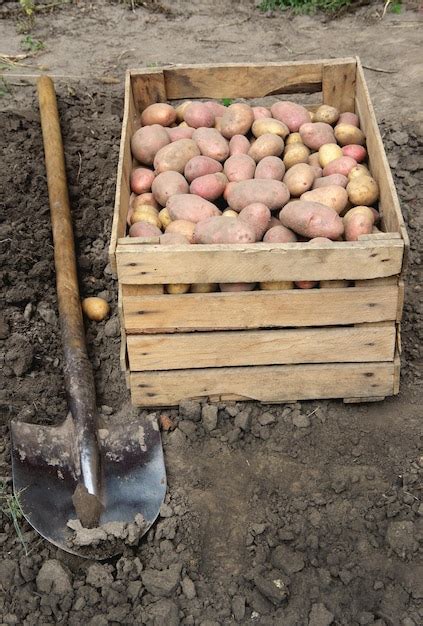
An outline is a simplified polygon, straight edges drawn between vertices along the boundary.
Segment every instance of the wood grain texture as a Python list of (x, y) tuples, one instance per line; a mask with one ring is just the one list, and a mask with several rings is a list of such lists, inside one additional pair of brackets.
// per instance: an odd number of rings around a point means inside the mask
[(141, 113), (148, 105), (159, 102), (167, 102), (167, 97), (164, 76), (162, 69), (152, 69), (144, 68), (139, 71), (130, 70), (131, 85), (135, 106), (135, 110), (137, 114)]
[(328, 105), (335, 107), (341, 112), (349, 111), (354, 113), (355, 109), (355, 92), (356, 70), (357, 63), (355, 59), (347, 61), (340, 61), (336, 63), (325, 64), (323, 67), (322, 78), (322, 86), (323, 102)]
[(140, 406), (174, 406), (187, 399), (196, 399), (215, 395), (266, 402), (282, 402), (296, 400), (353, 397), (357, 398), (392, 395), (394, 391), (394, 362), (385, 362), (291, 365), (216, 368), (155, 372), (143, 372), (131, 373), (131, 395), (133, 404)]
[(364, 75), (363, 69), (359, 59), (357, 59), (356, 102), (356, 111), (359, 116), (361, 126), (365, 134), (371, 172), (379, 184), (380, 190), (380, 208), (382, 216), (383, 230), (400, 233), (405, 245), (403, 271), (404, 272), (406, 268), (409, 246), (409, 240), (392, 176), (388, 162)]
[(239, 331), (137, 335), (128, 335), (127, 341), (130, 371), (145, 371), (253, 365), (267, 365), (313, 363), (384, 361), (393, 360), (396, 335), (395, 322), (385, 322), (351, 327), (306, 328), (298, 329)]
[(220, 293), (130, 297), (125, 297), (123, 302), (124, 308), (125, 329), (128, 334), (151, 332), (161, 332), (166, 333), (179, 331), (241, 329), (341, 325), (369, 322), (392, 321), (396, 318), (399, 294), (398, 286), (390, 286), (331, 289), (274, 291), (259, 291), (235, 293)]
[(118, 277), (122, 283), (155, 284), (208, 282), (212, 283), (278, 281), (357, 279), (384, 277), (396, 274), (401, 271), (403, 251), (403, 240), (375, 241), (366, 242), (334, 242), (312, 246), (303, 243), (231, 245), (163, 246), (150, 245), (141, 247), (127, 245), (117, 250)]

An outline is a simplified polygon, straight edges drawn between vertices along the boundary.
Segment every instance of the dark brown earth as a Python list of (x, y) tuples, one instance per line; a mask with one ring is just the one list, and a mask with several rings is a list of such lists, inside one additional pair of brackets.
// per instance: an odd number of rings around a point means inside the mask
[[(329, 28), (329, 45), (335, 56), (353, 52), (358, 38), (365, 43), (368, 64), (398, 71), (396, 76), (370, 71), (368, 78), (376, 106), (384, 140), (411, 238), (410, 266), (407, 279), (400, 396), (378, 403), (354, 406), (335, 401), (304, 402), (293, 405), (219, 405), (218, 410), (192, 402), (168, 413), (176, 428), (163, 435), (169, 489), (159, 520), (137, 547), (126, 547), (123, 555), (101, 564), (68, 555), (46, 543), (21, 519), (23, 537), (19, 539), (6, 509), (11, 480), (8, 421), (15, 417), (52, 423), (66, 415), (48, 203), (38, 110), (32, 83), (6, 77), (10, 90), (0, 101), (1, 190), (0, 265), (3, 305), (0, 319), (1, 403), (0, 477), (2, 487), (0, 529), (0, 623), (30, 626), (55, 624), (101, 626), (120, 624), (224, 626), (234, 623), (291, 626), (360, 625), (417, 626), (423, 622), (423, 478), (421, 365), (422, 361), (421, 254), (422, 215), (421, 122), (416, 111), (417, 80), (410, 81), (411, 72), (417, 72), (417, 25), (402, 27), (375, 21), (369, 29), (373, 8), (364, 13), (329, 23), (317, 19), (318, 38)], [(138, 8), (135, 15), (121, 7), (102, 3), (103, 13), (84, 2), (37, 18), (34, 37), (43, 35), (49, 48), (46, 57), (57, 73), (69, 73), (81, 66), (82, 81), (58, 80), (57, 86), (75, 228), (82, 295), (102, 295), (111, 303), (112, 315), (107, 322), (87, 324), (87, 342), (94, 367), (100, 413), (108, 419), (131, 409), (119, 363), (119, 330), (116, 307), (116, 288), (107, 260), (122, 110), (122, 87), (88, 79), (89, 64), (58, 45), (69, 36), (68, 25), (81, 29), (81, 47), (98, 44), (102, 28), (109, 29), (112, 15), (117, 29), (148, 22), (148, 36), (141, 57), (142, 64), (154, 57), (159, 61), (272, 60), (280, 57), (271, 44), (286, 26), (280, 17), (249, 19), (226, 33), (239, 44), (240, 55), (227, 57), (235, 48), (218, 37), (215, 57), (199, 52), (188, 34), (175, 40), (175, 55), (165, 57), (177, 21), (183, 30), (189, 22), (209, 22), (207, 38), (213, 38), (216, 17), (207, 1), (196, 3), (174, 2), (171, 16)], [(219, 24), (240, 21), (254, 10), (250, 2), (228, 9), (218, 2)], [(113, 69), (113, 53), (102, 46), (101, 69), (122, 78), (123, 68), (134, 63), (123, 56)], [(10, 17), (0, 23), (4, 43), (16, 38), (16, 20)], [(386, 43), (397, 32), (409, 34), (393, 50)], [(267, 41), (254, 35), (245, 43), (255, 25), (259, 33), (266, 23)], [(411, 24), (419, 18), (412, 12), (396, 22)], [(370, 33), (386, 32), (386, 39), (371, 40)], [(31, 73), (33, 69), (14, 68), (13, 73)], [(342, 46), (333, 40), (336, 33), (346, 41)], [(123, 46), (113, 38), (112, 51)], [(43, 55), (28, 63), (43, 64)]]

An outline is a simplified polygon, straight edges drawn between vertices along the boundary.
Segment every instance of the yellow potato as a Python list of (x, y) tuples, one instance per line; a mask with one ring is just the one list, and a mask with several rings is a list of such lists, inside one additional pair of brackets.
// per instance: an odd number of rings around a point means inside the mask
[(270, 118), (262, 118), (254, 121), (252, 125), (252, 133), (256, 138), (262, 135), (267, 134), (276, 134), (284, 139), (289, 133), (288, 127), (282, 122), (278, 120)]
[(151, 224), (157, 227), (157, 228), (161, 228), (161, 222), (158, 211), (153, 207), (149, 205), (142, 205), (136, 208), (132, 214), (130, 220), (132, 224), (143, 221)]
[(225, 209), (227, 210), (223, 211), (222, 216), (227, 217), (238, 217), (239, 213), (231, 209)]
[(313, 122), (323, 122), (332, 125), (338, 121), (340, 114), (339, 110), (334, 107), (327, 105), (323, 104), (318, 108), (314, 114)]
[(263, 282), (260, 282), (259, 285), (261, 290), (286, 290), (293, 289), (294, 287), (294, 283), (290, 281), (275, 281), (273, 282), (267, 281)]
[(359, 176), (364, 175), (370, 176), (370, 173), (367, 167), (361, 164), (359, 164), (351, 168), (351, 169), (348, 174), (348, 180), (350, 181)]
[(180, 104), (175, 110), (176, 115), (176, 119), (178, 122), (182, 122), (186, 124), (187, 125), (184, 121), (184, 114), (186, 109), (192, 102), (191, 100), (187, 100)]
[(165, 284), (165, 289), (166, 293), (171, 294), (183, 294), (187, 293), (190, 289), (190, 285), (188, 284), (167, 284), (166, 286)]
[(351, 124), (341, 123), (334, 128), (335, 137), (340, 146), (344, 146), (352, 144), (359, 145), (365, 145), (365, 136), (362, 130)]
[(159, 213), (158, 216), (161, 223), (162, 228), (164, 229), (169, 225), (172, 220), (171, 219), (167, 208), (163, 208)]
[(348, 183), (346, 188), (350, 202), (354, 205), (358, 205), (371, 206), (379, 197), (379, 187), (376, 181), (371, 176), (363, 175), (355, 178)]
[(311, 188), (315, 178), (315, 175), (311, 166), (306, 163), (298, 163), (289, 168), (283, 179), (283, 181), (288, 188), (291, 196), (297, 196), (297, 197), (306, 192)]
[(294, 165), (300, 163), (307, 163), (310, 154), (310, 150), (306, 146), (301, 143), (295, 143), (288, 146), (285, 152), (283, 159), (284, 164), (287, 170)]
[(191, 293), (209, 293), (218, 291), (218, 284), (212, 283), (195, 283), (191, 285)]
[(318, 152), (319, 156), (319, 165), (323, 168), (327, 165), (332, 161), (343, 156), (342, 149), (338, 145), (331, 143), (325, 144), (320, 147)]
[(101, 321), (105, 319), (109, 313), (110, 308), (108, 302), (102, 298), (98, 297), (88, 297), (83, 300), (81, 305), (83, 313), (91, 320), (96, 321)]
[(296, 143), (303, 143), (299, 132), (294, 132), (296, 133), (292, 133), (286, 138), (285, 143), (286, 146)]

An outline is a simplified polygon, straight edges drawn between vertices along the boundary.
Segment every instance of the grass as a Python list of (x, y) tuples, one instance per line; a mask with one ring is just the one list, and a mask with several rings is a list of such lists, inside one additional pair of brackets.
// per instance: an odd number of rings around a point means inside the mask
[(318, 11), (322, 11), (328, 13), (333, 13), (353, 4), (355, 0), (263, 0), (259, 6), (260, 10), (267, 11), (278, 9), (284, 10), (289, 9), (296, 13), (309, 14)]
[[(0, 77), (0, 98), (4, 97), (5, 96), (9, 93), (10, 93), (10, 89), (4, 77)], [(0, 71), (2, 68), (0, 64), (0, 66)]]
[(31, 52), (36, 52), (44, 49), (44, 44), (42, 41), (35, 39), (30, 35), (28, 33), (21, 41), (21, 47), (24, 51)]
[(6, 484), (0, 481), (0, 512), (12, 521), (14, 528), (19, 540), (23, 547), (26, 555), (28, 556), (27, 546), (23, 537), (21, 526), (21, 521), (24, 517), (20, 502), (20, 492), (13, 494), (7, 493), (6, 488)]

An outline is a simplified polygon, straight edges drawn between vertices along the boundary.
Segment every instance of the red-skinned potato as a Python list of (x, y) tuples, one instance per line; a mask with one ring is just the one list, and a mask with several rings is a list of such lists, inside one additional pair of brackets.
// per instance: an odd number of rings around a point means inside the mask
[(320, 178), (315, 179), (313, 185), (313, 189), (335, 185), (341, 186), (345, 189), (348, 182), (348, 178), (341, 174), (331, 174), (333, 175), (323, 176)]
[(346, 190), (343, 186), (332, 185), (311, 190), (301, 195), (301, 200), (302, 200), (320, 203), (333, 209), (339, 214), (345, 209), (348, 203), (348, 195)]
[(194, 242), (200, 244), (227, 244), (231, 243), (238, 244), (254, 243), (256, 240), (254, 230), (246, 223), (241, 221), (237, 218), (225, 217), (220, 216), (210, 218), (202, 221), (196, 224), (193, 237)]
[(172, 127), (166, 129), (171, 142), (173, 142), (182, 139), (191, 139), (195, 129), (188, 126), (178, 126), (176, 127)]
[(181, 139), (163, 147), (156, 154), (154, 158), (154, 166), (156, 174), (166, 171), (175, 171), (182, 174), (186, 165), (190, 159), (200, 154), (200, 151), (195, 141), (191, 139)]
[(167, 232), (159, 237), (159, 241), (161, 245), (185, 245), (190, 243), (186, 237), (179, 233), (167, 233)]
[(338, 124), (342, 124), (344, 123), (352, 125), (358, 128), (359, 128), (359, 120), (358, 116), (354, 113), (350, 112), (345, 112), (340, 114), (340, 116), (338, 120)]
[(238, 182), (244, 180), (248, 180), (253, 178), (256, 167), (256, 163), (251, 157), (246, 154), (235, 154), (227, 159), (224, 164), (224, 172), (229, 182)]
[(225, 112), (226, 108), (224, 105), (215, 101), (207, 101), (203, 103), (205, 107), (209, 109), (213, 114), (216, 117), (222, 117), (224, 112)]
[(309, 166), (312, 168), (315, 178), (315, 179), (320, 178), (323, 176), (323, 170), (321, 167), (314, 165)]
[(166, 234), (178, 234), (183, 236), (187, 239), (189, 243), (193, 243), (193, 238), (195, 226), (195, 223), (185, 220), (176, 220), (171, 222), (170, 222), (165, 231)]
[(257, 162), (268, 156), (279, 156), (282, 154), (284, 146), (284, 140), (279, 136), (271, 133), (262, 135), (255, 140), (250, 147), (248, 154), (250, 156)]
[(131, 191), (137, 194), (141, 194), (150, 191), (152, 183), (153, 183), (155, 176), (153, 171), (147, 168), (139, 167), (132, 170), (130, 177), (130, 183)]
[(171, 105), (164, 103), (155, 103), (148, 106), (141, 114), (141, 122), (143, 126), (158, 124), (162, 126), (169, 126), (175, 122), (176, 122), (176, 111)]
[(189, 189), (188, 183), (183, 176), (179, 172), (171, 171), (166, 171), (159, 174), (154, 180), (152, 186), (152, 190), (154, 197), (161, 206), (165, 206), (167, 201), (172, 195), (184, 193), (188, 193)]
[(356, 206), (349, 210), (344, 217), (345, 237), (346, 241), (357, 241), (360, 235), (372, 233), (374, 222), (374, 215), (370, 207), (364, 206)]
[(282, 224), (296, 233), (308, 238), (322, 237), (327, 237), (330, 239), (337, 239), (344, 233), (344, 225), (342, 219), (333, 209), (319, 203), (300, 200), (294, 200), (285, 205), (279, 214), (279, 218)]
[(129, 230), (129, 237), (157, 237), (163, 234), (160, 229), (152, 224), (144, 221), (134, 223)]
[(302, 124), (310, 122), (310, 114), (303, 106), (287, 101), (275, 102), (271, 107), (271, 112), (273, 117), (278, 120), (283, 122), (289, 128), (290, 132), (297, 132)]
[(199, 128), (194, 131), (192, 138), (197, 144), (202, 155), (212, 158), (220, 162), (225, 160), (229, 155), (229, 143), (215, 128)]
[(314, 112), (313, 122), (321, 122), (326, 123), (331, 125), (335, 124), (338, 120), (340, 116), (339, 110), (334, 107), (327, 105), (323, 104)]
[(219, 283), (219, 287), (222, 292), (236, 292), (251, 291), (255, 289), (257, 283)]
[(165, 128), (157, 124), (153, 124), (155, 125), (142, 127), (135, 132), (131, 139), (131, 150), (134, 157), (141, 163), (147, 165), (152, 165), (156, 154), (159, 150), (170, 143), (170, 138)]
[(260, 241), (268, 228), (271, 217), (270, 211), (267, 206), (261, 203), (253, 203), (248, 205), (239, 212), (239, 220), (247, 224), (251, 228), (252, 228), (255, 234), (255, 240)]
[(215, 122), (213, 128), (217, 130), (220, 134), (221, 130), (221, 123), (222, 117), (218, 116), (215, 117)]
[(191, 194), (178, 194), (170, 197), (167, 203), (166, 207), (172, 220), (187, 220), (196, 223), (213, 216), (219, 216), (222, 214), (215, 205), (199, 196)]
[(255, 179), (229, 184), (233, 185), (230, 189), (227, 195), (227, 201), (230, 207), (239, 212), (249, 204), (259, 202), (264, 204), (271, 210), (281, 208), (289, 199), (289, 193), (288, 189), (284, 183), (276, 180), (266, 180)]
[(279, 157), (273, 156), (265, 157), (258, 162), (255, 169), (254, 178), (261, 179), (270, 179), (277, 180), (281, 181), (285, 173), (285, 166), (283, 162)]
[(250, 142), (249, 142), (248, 138), (243, 135), (234, 135), (229, 142), (229, 148), (230, 156), (241, 154), (247, 154), (251, 146)]
[(315, 177), (312, 167), (305, 163), (299, 163), (288, 169), (284, 177), (283, 181), (287, 187), (291, 196), (298, 197), (302, 194), (310, 189), (314, 181)]
[(295, 285), (297, 288), (304, 289), (310, 289), (314, 288), (319, 285), (318, 281), (295, 281)]
[(300, 135), (303, 142), (306, 146), (313, 150), (319, 150), (321, 146), (325, 144), (336, 143), (336, 141), (333, 129), (330, 125), (322, 122), (317, 122), (311, 123), (311, 122), (302, 125), (299, 130)]
[(332, 161), (325, 166), (323, 170), (323, 176), (328, 176), (334, 174), (341, 174), (348, 177), (348, 174), (353, 167), (357, 165), (357, 162), (352, 158), (347, 156), (343, 156)]
[(228, 106), (222, 116), (221, 125), (221, 132), (223, 136), (228, 139), (238, 134), (245, 135), (250, 129), (254, 120), (254, 115), (252, 109), (249, 105), (241, 103), (235, 103)]
[(364, 146), (359, 145), (355, 144), (349, 144), (342, 147), (342, 152), (344, 156), (348, 156), (354, 158), (357, 163), (360, 163), (365, 160), (367, 156), (367, 152)]
[(196, 178), (210, 174), (221, 172), (223, 168), (222, 164), (218, 161), (209, 157), (200, 155), (193, 158), (189, 160), (184, 169), (184, 175), (187, 181), (190, 183)]
[(266, 118), (271, 118), (272, 116), (271, 112), (269, 111), (271, 110), (266, 107), (260, 106), (253, 106), (252, 109), (254, 117), (254, 120)]
[(215, 120), (215, 114), (211, 111), (210, 107), (207, 107), (204, 103), (200, 102), (193, 102), (185, 109), (184, 114), (184, 120), (187, 124), (193, 128), (208, 127), (213, 127)]
[(215, 200), (222, 195), (228, 181), (227, 177), (221, 172), (217, 173), (209, 174), (194, 179), (191, 183), (189, 189), (191, 194), (194, 194), (211, 201)]
[(268, 243), (289, 243), (297, 241), (297, 236), (293, 231), (282, 225), (276, 225), (269, 229), (265, 234), (263, 238), (263, 242)]
[(344, 123), (338, 123), (334, 131), (337, 142), (342, 146), (351, 145), (349, 144), (361, 145), (365, 145), (365, 137), (364, 133), (360, 129), (353, 125)]

